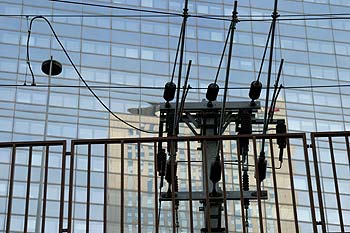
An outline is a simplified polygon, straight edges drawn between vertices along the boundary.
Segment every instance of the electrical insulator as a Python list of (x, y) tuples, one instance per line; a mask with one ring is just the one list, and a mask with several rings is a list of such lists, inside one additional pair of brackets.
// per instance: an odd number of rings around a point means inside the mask
[[(243, 176), (243, 190), (245, 191), (249, 191), (249, 176), (247, 171), (244, 171)], [(247, 209), (249, 205), (249, 199), (244, 199), (244, 204)]]
[[(172, 161), (171, 163), (171, 158), (167, 161), (166, 166), (166, 172), (165, 177), (166, 181), (170, 184), (172, 184), (172, 180), (171, 167)], [(177, 164), (174, 160), (174, 175), (176, 175), (177, 165)]]
[(211, 83), (210, 85), (209, 83), (207, 90), (206, 97), (208, 101), (215, 101), (217, 98), (219, 91), (219, 86), (215, 83)]
[(167, 82), (164, 89), (163, 98), (168, 102), (172, 101), (174, 99), (176, 90), (176, 85), (172, 82)]
[(242, 134), (252, 134), (252, 122), (251, 115), (250, 111), (245, 109), (246, 110), (242, 110), (240, 114), (241, 120), (241, 128), (239, 129), (239, 133)]
[[(166, 164), (166, 170), (165, 179), (168, 183), (168, 185), (167, 196), (171, 196), (171, 188), (173, 183), (172, 176), (172, 163), (171, 159), (174, 159), (170, 157)], [(174, 185), (176, 186), (176, 178), (177, 164), (175, 160), (173, 163), (174, 164), (173, 168), (174, 180), (175, 181)]]
[(157, 171), (158, 171), (160, 176), (164, 176), (165, 175), (166, 163), (166, 154), (165, 149), (162, 149), (158, 152), (157, 157)]
[(243, 181), (243, 190), (245, 191), (249, 191), (249, 176), (246, 170), (243, 174), (243, 179), (242, 177)]
[[(283, 149), (287, 147), (286, 146), (287, 142), (286, 137), (278, 137), (277, 139), (277, 143), (279, 146), (280, 150), (279, 157), (279, 161), (282, 162), (283, 160)], [(277, 121), (276, 130), (276, 134), (285, 134), (287, 132), (287, 128), (285, 122), (283, 121)]]
[(263, 152), (262, 151), (258, 159), (258, 167), (259, 181), (261, 182), (266, 178), (267, 162), (265, 158), (265, 153)]
[[(240, 125), (242, 126), (237, 130), (239, 134), (239, 135), (243, 135), (252, 134), (252, 124), (251, 113), (249, 110), (245, 109), (244, 109), (239, 112)], [(243, 160), (244, 162), (247, 158), (249, 147), (249, 139), (247, 138), (240, 138), (239, 141), (241, 153), (243, 156)]]
[(276, 128), (276, 134), (285, 134), (287, 131), (286, 125), (284, 121), (279, 120), (277, 123)]
[[(175, 193), (179, 192), (179, 181), (178, 176), (175, 176)], [(175, 203), (176, 206), (179, 206), (179, 200), (176, 200)]]
[(221, 163), (219, 159), (216, 159), (216, 160), (212, 162), (210, 169), (210, 173), (209, 177), (213, 184), (213, 187), (212, 194), (216, 194), (216, 183), (218, 183), (221, 179), (221, 172), (222, 170)]
[(259, 81), (253, 81), (251, 84), (249, 94), (249, 96), (252, 100), (253, 101), (257, 100), (260, 96), (262, 88), (262, 83)]

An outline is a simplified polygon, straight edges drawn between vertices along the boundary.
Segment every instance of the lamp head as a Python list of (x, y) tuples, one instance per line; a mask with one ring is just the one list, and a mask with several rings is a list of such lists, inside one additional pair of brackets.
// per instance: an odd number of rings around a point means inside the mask
[[(55, 76), (60, 74), (62, 71), (62, 64), (59, 62), (50, 58), (52, 59), (46, 60), (42, 63), (41, 69), (44, 74), (48, 75)], [(51, 68), (51, 75), (50, 72), (50, 66)]]

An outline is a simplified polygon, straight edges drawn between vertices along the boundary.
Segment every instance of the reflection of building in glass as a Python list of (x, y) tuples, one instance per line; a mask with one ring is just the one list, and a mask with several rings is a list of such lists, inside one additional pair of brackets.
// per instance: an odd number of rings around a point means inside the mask
[[(291, 197), (289, 171), (286, 162), (281, 170), (276, 170), (278, 186), (280, 215), (282, 223), (282, 230), (295, 233), (294, 220)], [(153, 167), (153, 149), (151, 144), (150, 147), (142, 147), (141, 155), (142, 161), (142, 195), (146, 196), (147, 200), (147, 205), (150, 209), (148, 215), (154, 218), (152, 210), (154, 207), (150, 201), (154, 192)], [(266, 218), (264, 222), (267, 232), (277, 232), (275, 205), (274, 200), (272, 174), (271, 168), (266, 179), (264, 189), (269, 191), (269, 200), (266, 201), (263, 207)], [(124, 163), (128, 172), (133, 175), (127, 176), (127, 182), (131, 192), (127, 192), (128, 197), (135, 200), (137, 197), (137, 152), (136, 145), (128, 145), (126, 159)], [(191, 164), (192, 172), (192, 185), (193, 191), (203, 191), (202, 162), (198, 162), (202, 160), (201, 151), (196, 150), (201, 145), (198, 143), (191, 147), (192, 161), (198, 161)], [(179, 149), (177, 157), (178, 162), (179, 187), (179, 191), (188, 191), (188, 183), (187, 160), (187, 147), (185, 143), (179, 143)], [(241, 211), (240, 200), (236, 201), (227, 201), (230, 226), (229, 227), (231, 232), (238, 232), (242, 231)], [(239, 190), (239, 179), (237, 163), (229, 163), (225, 166), (226, 180), (226, 186), (228, 191), (235, 191)], [(171, 203), (163, 202), (161, 217), (161, 229), (165, 232), (172, 232), (171, 223)], [(137, 136), (132, 131), (126, 128), (118, 121), (111, 121), (111, 135), (116, 138)], [(179, 213), (180, 230), (189, 231), (189, 207), (188, 202), (181, 202)], [(258, 214), (256, 201), (252, 201), (249, 211), (249, 229), (254, 232), (259, 231)], [(198, 201), (193, 201), (194, 225), (197, 232), (204, 226), (203, 217), (203, 212), (198, 211), (200, 204)], [(233, 141), (224, 143), (226, 161), (233, 161), (238, 159), (237, 155), (236, 142)], [(156, 125), (159, 121), (157, 117), (152, 117), (142, 116), (145, 129), (150, 125)], [(285, 105), (280, 101), (277, 105), (276, 118), (281, 118), (285, 116)], [(250, 179), (251, 189), (254, 189), (255, 185), (254, 170), (250, 169)], [(277, 146), (273, 145), (276, 167), (278, 167), (278, 151)], [(117, 161), (109, 166), (119, 174), (120, 166)], [(129, 210), (137, 216), (137, 202), (131, 205)], [(183, 135), (191, 135), (190, 130), (185, 126), (180, 129)], [(253, 146), (250, 144), (250, 163), (254, 164), (253, 155)], [(114, 147), (111, 153), (117, 155), (120, 160), (120, 149)], [(150, 231), (152, 231), (154, 223), (144, 218), (145, 224), (150, 223)], [(311, 219), (304, 219), (307, 225), (311, 225)], [(167, 184), (163, 187), (162, 192), (166, 192), (167, 188)], [(111, 180), (117, 180), (121, 177), (117, 175)], [(230, 132), (235, 134), (233, 125)], [(307, 226), (302, 228), (306, 232)], [(136, 118), (129, 117), (130, 121)], [(293, 148), (291, 153), (294, 154)], [(307, 214), (311, 214), (306, 210)]]
[[(122, 10), (68, 4), (46, 1), (16, 1), (0, 0), (0, 84), (23, 84), (25, 80), (30, 81), (30, 76), (26, 74), (26, 40), (28, 27), (26, 17), (13, 16), (18, 14), (43, 15), (67, 15), (63, 17), (48, 17), (84, 77), (90, 85), (113, 87), (94, 89), (111, 110), (137, 126), (151, 130), (157, 130), (158, 118), (143, 116), (141, 111), (134, 111), (128, 115), (128, 108), (139, 109), (162, 101), (162, 90), (153, 87), (162, 87), (170, 78), (182, 18), (170, 17), (108, 17), (114, 15), (130, 13)], [(84, 88), (76, 88), (81, 84), (45, 23), (37, 21), (33, 25), (32, 38), (30, 42), (31, 60), (37, 83), (52, 87), (38, 87), (24, 86), (18, 87), (0, 86), (0, 141), (38, 140), (140, 136), (136, 132), (115, 121)], [(284, 57), (283, 86), (297, 86), (346, 84), (350, 80), (349, 61), (349, 19), (335, 20), (278, 21), (276, 43), (276, 61)], [(289, 132), (333, 131), (349, 129), (350, 108), (346, 104), (350, 99), (348, 87), (318, 88), (286, 89), (280, 94), (286, 105), (280, 108), (286, 113)], [(201, 101), (206, 92), (195, 87), (205, 88), (213, 81), (228, 27), (228, 22), (203, 19), (189, 18), (188, 22), (185, 61), (193, 60), (189, 84), (193, 87), (188, 96), (188, 101)], [(256, 75), (269, 28), (269, 22), (239, 22), (235, 39), (230, 87), (247, 87)], [(319, 140), (319, 159), (324, 191), (323, 197), (326, 203), (326, 217), (330, 231), (339, 231), (334, 187), (327, 142)], [(349, 4), (347, 0), (306, 0), (300, 1), (280, 0), (278, 6), (280, 15), (295, 14), (342, 13), (347, 12)], [(307, 187), (301, 142), (293, 141), (293, 167), (297, 176), (294, 181), (297, 191), (299, 217), (306, 221), (302, 225), (306, 232), (310, 232), (310, 215), (304, 201), (307, 196)], [(350, 216), (349, 195), (349, 170), (345, 142), (334, 142), (342, 206), (344, 216)], [(149, 0), (116, 1), (98, 1), (110, 5), (175, 12), (182, 12), (182, 0), (161, 1)], [(190, 13), (198, 14), (231, 15), (232, 1), (224, 0), (218, 1), (198, 0), (190, 2)], [(239, 15), (271, 15), (273, 1), (240, 0), (239, 4)], [(51, 56), (63, 63), (63, 74), (48, 80), (40, 71), (41, 62)], [(0, 194), (0, 231), (5, 224), (7, 177), (5, 172), (1, 177)], [(247, 100), (248, 90), (229, 90), (229, 100)], [(108, 15), (104, 17), (68, 17), (87, 14)], [(266, 204), (266, 216), (274, 216), (274, 210)], [(287, 202), (283, 207), (287, 220), (290, 206)], [(240, 220), (234, 218), (231, 222), (240, 230)], [(131, 174), (136, 171), (129, 160), (127, 166)], [(151, 174), (151, 166), (145, 161), (145, 172)], [(8, 160), (1, 158), (1, 167), (8, 167)], [(17, 191), (21, 201), (23, 189), (19, 183)], [(131, 221), (134, 213), (131, 208), (126, 214)], [(16, 223), (21, 224), (21, 211), (18, 211)], [(130, 147), (131, 158), (135, 158), (135, 148)], [(348, 232), (350, 227), (349, 218), (344, 217)], [(97, 201), (94, 213), (98, 213), (101, 204)], [(93, 219), (99, 227), (100, 218), (97, 214)], [(58, 88), (54, 85), (72, 85), (73, 87)], [(280, 192), (282, 200), (289, 188)], [(150, 213), (144, 213), (144, 219), (151, 219)], [(218, 83), (223, 86), (223, 71)], [(101, 194), (96, 184), (96, 199)], [(198, 227), (202, 220), (200, 216), (196, 219)], [(140, 89), (139, 86), (147, 86), (153, 89)], [(279, 176), (279, 180), (288, 180), (288, 177)], [(265, 83), (266, 72), (265, 68), (262, 78)], [(272, 220), (271, 231), (276, 230)], [(170, 215), (162, 218), (165, 223)], [(236, 173), (230, 179), (238, 179)], [(78, 219), (76, 231), (80, 231)], [(230, 210), (232, 214), (238, 207)], [(185, 156), (180, 150), (179, 156)], [(36, 213), (30, 213), (33, 219)], [(40, 167), (39, 158), (36, 165)], [(147, 184), (144, 190), (149, 190)], [(100, 172), (97, 165), (96, 172)], [(270, 188), (267, 180), (266, 186)]]

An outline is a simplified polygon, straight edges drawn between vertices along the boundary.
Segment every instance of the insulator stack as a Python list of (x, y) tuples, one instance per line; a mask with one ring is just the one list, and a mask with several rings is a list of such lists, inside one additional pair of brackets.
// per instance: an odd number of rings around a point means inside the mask
[(217, 98), (219, 91), (219, 86), (215, 83), (211, 83), (210, 85), (209, 83), (207, 90), (206, 97), (208, 101), (215, 101)]
[(215, 184), (221, 180), (221, 164), (220, 160), (216, 160), (212, 162), (210, 170), (210, 180)]
[[(173, 132), (174, 123), (174, 119), (175, 115), (173, 111), (169, 112), (171, 111), (169, 111), (166, 116), (166, 130), (168, 134), (169, 137)], [(169, 145), (168, 148), (170, 148)]]
[(221, 174), (222, 170), (221, 163), (219, 159), (217, 159), (211, 163), (210, 172), (209, 177), (213, 184), (212, 195), (214, 195), (214, 197), (217, 193), (216, 189), (216, 185), (221, 179)]
[(250, 87), (249, 96), (252, 100), (253, 101), (257, 100), (258, 99), (259, 99), (261, 92), (262, 88), (262, 84), (261, 82), (257, 80), (252, 82)]
[[(179, 181), (178, 176), (175, 176), (175, 193), (178, 192), (179, 192)], [(179, 200), (176, 200), (175, 203), (177, 207), (179, 204)]]
[(243, 181), (243, 189), (244, 191), (248, 191), (249, 189), (249, 176), (247, 172), (245, 171), (243, 174), (243, 179), (242, 177)]
[[(243, 190), (245, 191), (249, 191), (249, 176), (247, 171), (244, 171), (242, 179), (243, 181)], [(244, 202), (245, 206), (248, 206), (249, 204), (249, 199), (245, 199)]]
[(157, 157), (157, 171), (159, 172), (159, 176), (163, 176), (165, 175), (166, 163), (166, 154), (165, 149), (162, 149), (158, 152)]
[(167, 82), (164, 89), (163, 98), (168, 102), (172, 101), (174, 99), (176, 90), (176, 85), (172, 82)]
[[(166, 181), (170, 184), (172, 184), (171, 168), (172, 162), (171, 163), (171, 158), (169, 159), (168, 160), (166, 164), (166, 172), (165, 177)], [(174, 166), (173, 171), (174, 169), (174, 175), (176, 175), (177, 168), (177, 164), (175, 161), (173, 162)]]
[[(252, 125), (251, 112), (248, 110), (241, 110), (239, 114), (240, 118), (240, 124), (241, 126), (238, 130), (239, 135), (244, 135), (253, 133), (252, 132)], [(249, 145), (249, 139), (247, 138), (241, 138), (239, 139), (241, 154), (246, 154), (248, 153)]]
[(261, 152), (259, 157), (258, 160), (258, 167), (259, 181), (261, 182), (266, 178), (267, 162), (265, 158), (265, 153), (263, 152)]
[(240, 114), (241, 120), (241, 127), (239, 131), (240, 134), (251, 134), (252, 132), (252, 123), (251, 114), (249, 110), (242, 110)]
[[(282, 162), (283, 160), (283, 149), (287, 147), (286, 146), (287, 142), (286, 137), (278, 137), (277, 139), (277, 143), (279, 146), (280, 150), (279, 157), (279, 161)], [(278, 121), (276, 127), (276, 134), (285, 134), (287, 132), (287, 128), (285, 122), (283, 121)]]
[[(284, 121), (278, 121), (276, 127), (276, 134), (285, 134), (287, 131), (286, 125)], [(279, 148), (286, 148), (286, 138), (284, 137), (281, 137), (277, 138), (277, 143), (279, 146)]]

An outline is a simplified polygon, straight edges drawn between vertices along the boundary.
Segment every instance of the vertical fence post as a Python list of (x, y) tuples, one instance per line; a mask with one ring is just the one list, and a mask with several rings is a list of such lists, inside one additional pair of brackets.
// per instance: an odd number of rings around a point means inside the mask
[(264, 231), (263, 218), (261, 202), (261, 187), (259, 175), (257, 160), (257, 152), (256, 137), (253, 137), (253, 148), (254, 152), (255, 170), (256, 181), (257, 189), (257, 197), (258, 205), (259, 217), (260, 233), (263, 233)]
[(271, 157), (272, 169), (273, 183), (275, 200), (276, 212), (277, 224), (278, 232), (282, 232), (281, 228), (281, 224), (279, 208), (278, 188), (278, 186), (276, 176), (276, 168), (275, 164), (274, 151), (272, 138), (269, 139), (270, 147), (270, 153)]
[(61, 174), (61, 184), (60, 203), (60, 207), (59, 226), (59, 232), (61, 233), (63, 230), (64, 210), (64, 206), (65, 188), (65, 182), (66, 164), (66, 142), (64, 142), (62, 146), (62, 155)]
[(16, 151), (16, 145), (14, 144), (13, 143), (12, 150), (11, 168), (10, 175), (10, 183), (9, 190), (8, 203), (7, 210), (6, 229), (6, 233), (10, 233), (11, 223), (12, 204), (13, 195), (14, 179), (15, 169)]
[(124, 143), (122, 140), (121, 145), (121, 195), (120, 204), (121, 208), (120, 221), (120, 232), (123, 233), (124, 233), (124, 174)]
[(73, 205), (73, 196), (74, 178), (74, 161), (75, 147), (75, 143), (73, 140), (71, 143), (70, 166), (69, 167), (70, 170), (69, 173), (69, 189), (68, 208), (68, 233), (72, 233), (73, 232), (72, 227), (72, 223)]
[(86, 233), (89, 233), (90, 231), (90, 198), (91, 180), (91, 145), (89, 142), (88, 147), (88, 156), (87, 173), (87, 185), (86, 202)]
[(154, 194), (155, 200), (154, 198), (155, 210), (154, 212), (155, 216), (155, 232), (158, 233), (159, 233), (159, 217), (161, 216), (158, 216), (158, 195), (160, 195), (160, 193), (158, 193), (158, 186), (157, 169), (158, 166), (157, 161), (157, 153), (158, 155), (157, 146), (157, 142), (154, 142), (153, 148), (154, 154), (154, 180), (155, 196)]
[[(322, 195), (322, 191), (318, 166), (317, 150), (316, 147), (315, 134), (311, 132), (311, 138), (313, 157), (316, 184), (317, 190), (318, 200), (320, 212), (321, 222), (322, 232), (326, 232), (326, 225), (324, 211), (323, 200)], [(309, 162), (306, 145), (306, 139), (302, 139), (304, 140), (304, 147), (305, 161), (307, 170), (310, 170), (309, 166)], [(316, 216), (311, 216), (313, 217), (314, 231), (316, 231), (317, 233)], [(313, 202), (313, 196), (311, 191), (311, 195), (309, 191), (310, 198), (310, 202), (314, 203)]]
[(45, 155), (45, 159), (44, 182), (44, 187), (43, 202), (42, 217), (41, 232), (43, 233), (45, 232), (46, 214), (47, 195), (48, 172), (49, 156), (49, 147), (50, 146), (46, 145)]
[(141, 210), (142, 206), (141, 199), (141, 161), (140, 154), (141, 156), (140, 150), (141, 152), (141, 146), (139, 141), (137, 144), (137, 164), (138, 176), (137, 174), (138, 180), (138, 215), (138, 233), (141, 233), (142, 231)]
[(193, 207), (192, 190), (192, 181), (191, 164), (191, 155), (190, 142), (188, 139), (187, 144), (187, 156), (188, 164), (187, 162), (188, 175), (188, 179), (189, 197), (189, 201), (190, 217), (190, 229), (191, 233), (195, 232), (194, 231), (193, 220)]
[(22, 231), (25, 233), (27, 233), (28, 225), (28, 219), (29, 207), (30, 195), (31, 179), (32, 161), (32, 157), (33, 147), (31, 146), (30, 145), (29, 150), (28, 164), (27, 179), (27, 184), (26, 195), (25, 212), (24, 230)]
[[(238, 168), (238, 173), (239, 183), (240, 197), (241, 209), (242, 221), (243, 233), (245, 233), (247, 232), (245, 218), (244, 198), (244, 194), (242, 180), (242, 169), (241, 165), (240, 146), (239, 139), (237, 140), (236, 141), (237, 156), (238, 162), (237, 164)], [(254, 154), (256, 151), (257, 150), (254, 150)], [(254, 158), (256, 157), (255, 155)], [(253, 140), (255, 140), (254, 138)]]
[(103, 232), (106, 233), (107, 233), (107, 216), (108, 198), (108, 145), (106, 142), (104, 145), (104, 193), (103, 212)]
[(332, 138), (329, 135), (328, 139), (332, 165), (333, 175), (334, 183), (335, 187), (337, 204), (339, 217), (340, 226), (341, 232), (345, 232), (343, 219), (342, 212), (341, 202), (340, 198), (338, 181), (336, 169), (336, 163), (334, 153)]
[[(288, 161), (289, 173), (291, 188), (292, 200), (293, 204), (294, 221), (296, 233), (299, 233), (298, 218), (297, 207), (295, 191), (294, 183), (293, 170), (291, 154), (290, 147), (289, 139), (287, 139), (287, 153)], [(312, 195), (312, 192), (311, 193)]]

